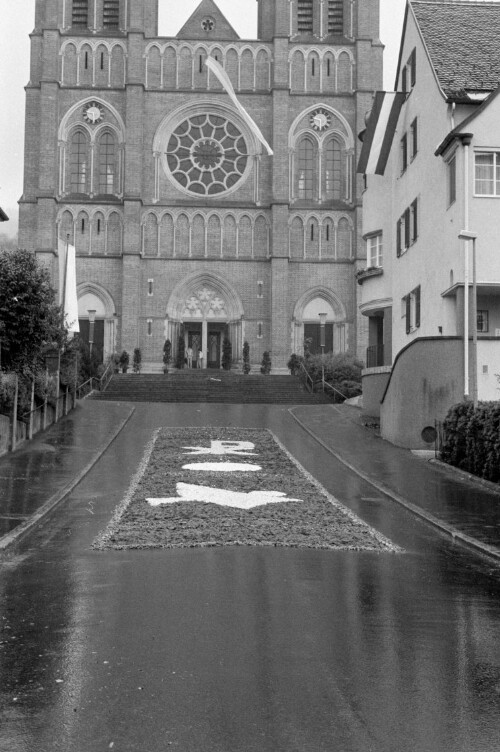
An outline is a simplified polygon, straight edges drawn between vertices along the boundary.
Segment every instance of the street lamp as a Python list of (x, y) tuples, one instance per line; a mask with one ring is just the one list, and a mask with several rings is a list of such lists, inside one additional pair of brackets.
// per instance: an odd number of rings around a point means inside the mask
[(325, 329), (326, 319), (328, 315), (327, 313), (319, 313), (320, 323), (320, 340), (321, 354), (324, 355), (325, 347)]
[(469, 266), (468, 243), (472, 239), (472, 295), (471, 316), (473, 324), (472, 329), (472, 395), (474, 408), (477, 408), (478, 398), (477, 373), (477, 285), (476, 262), (476, 246), (477, 234), (467, 230), (461, 230), (458, 237), (465, 242), (464, 275), (464, 395), (466, 399), (469, 395)]
[(94, 338), (94, 328), (95, 322), (96, 310), (88, 309), (89, 323), (89, 353), (92, 357), (92, 349)]

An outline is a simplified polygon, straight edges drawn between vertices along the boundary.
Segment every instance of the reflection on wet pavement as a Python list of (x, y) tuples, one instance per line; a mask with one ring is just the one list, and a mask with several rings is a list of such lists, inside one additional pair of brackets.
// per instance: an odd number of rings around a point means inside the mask
[[(0, 567), (0, 714), (0, 750), (7, 752), (93, 752), (97, 750), (215, 752), (480, 752), (496, 750), (500, 736), (500, 569), (442, 538), (372, 490), (298, 430), (284, 410), (255, 407), (251, 409), (181, 406), (141, 408), (63, 510)], [(347, 552), (234, 548), (205, 550), (94, 552), (89, 545), (121, 500), (155, 425), (184, 425), (269, 426), (299, 461), (335, 495), (408, 552), (402, 555)]]

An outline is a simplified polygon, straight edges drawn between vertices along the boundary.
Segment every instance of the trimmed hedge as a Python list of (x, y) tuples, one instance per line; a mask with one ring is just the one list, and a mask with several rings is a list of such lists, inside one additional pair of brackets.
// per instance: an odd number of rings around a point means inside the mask
[(493, 482), (500, 483), (500, 402), (484, 402), (479, 404), (475, 411), (471, 402), (465, 402), (454, 406), (450, 409), (443, 424), (444, 432), (444, 441), (441, 454), (442, 460), (461, 469)]

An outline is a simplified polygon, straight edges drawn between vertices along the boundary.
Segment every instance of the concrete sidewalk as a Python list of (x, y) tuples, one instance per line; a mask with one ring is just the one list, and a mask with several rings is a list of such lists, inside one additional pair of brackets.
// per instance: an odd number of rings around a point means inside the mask
[(394, 501), (402, 505), (443, 532), (485, 554), (500, 559), (500, 488), (428, 457), (424, 458), (406, 449), (399, 448), (380, 438), (377, 434), (363, 426), (359, 409), (345, 405), (337, 406), (293, 407), (290, 412), (296, 421), (325, 448), (342, 463)]
[(120, 432), (134, 412), (131, 406), (120, 403), (108, 403), (104, 409), (102, 403), (90, 401), (79, 402), (74, 411), (57, 423), (14, 452), (0, 457), (0, 554), (39, 523), (42, 518), (63, 500), (89, 471)]

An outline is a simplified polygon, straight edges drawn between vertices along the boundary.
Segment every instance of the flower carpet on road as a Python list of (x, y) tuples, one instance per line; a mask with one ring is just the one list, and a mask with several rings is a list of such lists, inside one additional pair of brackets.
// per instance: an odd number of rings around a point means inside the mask
[(303, 469), (269, 431), (259, 429), (205, 428), (162, 428), (155, 432), (127, 494), (104, 533), (93, 543), (96, 549), (170, 548), (231, 545), (276, 546), (383, 551), (399, 551), (397, 547), (343, 506)]

